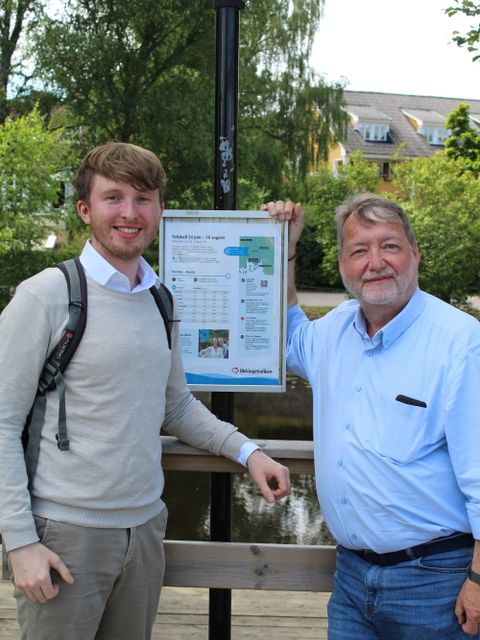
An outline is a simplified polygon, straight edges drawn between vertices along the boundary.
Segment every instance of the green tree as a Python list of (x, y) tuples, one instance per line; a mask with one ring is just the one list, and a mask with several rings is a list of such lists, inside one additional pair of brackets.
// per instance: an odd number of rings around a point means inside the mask
[(445, 147), (446, 153), (449, 158), (456, 159), (462, 158), (466, 161), (465, 168), (472, 172), (478, 177), (480, 174), (480, 132), (472, 128), (470, 123), (469, 112), (470, 108), (468, 104), (460, 104), (448, 117), (445, 124), (446, 129), (450, 129), (452, 132), (449, 138), (445, 139)]
[(63, 180), (68, 180), (71, 161), (71, 145), (60, 128), (54, 131), (48, 128), (37, 110), (19, 119), (8, 118), (0, 128), (0, 311), (8, 301), (11, 290), (23, 279), (65, 257), (38, 249), (41, 242), (46, 239), (50, 231), (58, 232), (60, 226), (59, 212), (54, 210)]
[(477, 19), (476, 24), (472, 25), (467, 32), (462, 34), (455, 30), (453, 39), (458, 46), (462, 47), (466, 46), (469, 52), (474, 53), (473, 61), (480, 59), (480, 53), (476, 53), (479, 49), (478, 45), (480, 40), (480, 23), (478, 18), (480, 17), (480, 4), (471, 0), (454, 0), (455, 5), (445, 9), (445, 13), (451, 17), (457, 14), (462, 14)]
[(139, 0), (134, 3), (123, 0), (66, 0), (60, 17), (45, 17), (36, 34), (36, 52), (38, 72), (70, 109), (81, 131), (84, 148), (113, 139), (145, 145), (158, 153), (167, 166), (170, 178), (169, 196), (179, 199), (183, 190), (199, 184), (210, 175), (213, 115), (213, 88), (209, 78), (213, 78), (215, 54), (211, 39), (214, 28), (215, 14), (206, 0)]
[(378, 165), (365, 160), (361, 152), (353, 152), (349, 158), (349, 162), (339, 167), (339, 176), (334, 176), (326, 163), (320, 165), (319, 170), (307, 179), (305, 204), (306, 222), (305, 230), (301, 237), (297, 262), (297, 279), (300, 287), (333, 286), (341, 287), (342, 284), (338, 269), (338, 256), (334, 215), (335, 208), (347, 198), (361, 191), (374, 191), (379, 179)]
[(399, 163), (396, 169), (394, 184), (399, 193), (398, 200), (409, 216), (421, 253), (419, 278), (421, 288), (447, 301), (464, 302), (467, 296), (477, 284), (480, 271), (480, 253), (478, 249), (480, 241), (480, 179), (467, 169), (468, 160), (450, 158), (442, 151), (428, 158), (420, 158)]
[(294, 2), (290, 0), (257, 0), (250, 3), (241, 20), (241, 107), (239, 161), (241, 173), (269, 191), (272, 198), (282, 195), (287, 191), (296, 198), (304, 195), (298, 188), (298, 181), (302, 182), (308, 170), (326, 157), (330, 142), (345, 135), (347, 116), (343, 109), (343, 87), (340, 83), (328, 84), (310, 69), (308, 62), (314, 37), (320, 24), (324, 2), (305, 0)]
[(7, 90), (13, 75), (18, 71), (21, 66), (21, 60), (14, 57), (18, 51), (21, 37), (24, 29), (25, 23), (29, 15), (40, 9), (40, 3), (36, 0), (0, 0), (0, 124), (4, 122), (8, 114), (7, 95)]
[(58, 199), (61, 182), (65, 178), (69, 160), (69, 141), (62, 138), (62, 129), (53, 131), (47, 128), (42, 118), (36, 110), (30, 114), (16, 120), (9, 118), (0, 127), (0, 254), (13, 254), (19, 251), (30, 251), (36, 247), (40, 241), (45, 239), (53, 217), (52, 212), (54, 204)]
[[(67, 0), (61, 17), (45, 18), (36, 38), (36, 53), (39, 72), (70, 108), (81, 126), (86, 146), (113, 138), (145, 145), (158, 153), (166, 165), (170, 177), (168, 197), (178, 202), (193, 198), (198, 206), (211, 206), (211, 195), (206, 199), (205, 185), (213, 173), (215, 45), (215, 13), (209, 0), (138, 0), (134, 3), (123, 0)], [(330, 89), (310, 72), (308, 62), (313, 36), (318, 27), (324, 0), (255, 0), (241, 14), (241, 47), (239, 175), (263, 191), (283, 190), (282, 175), (305, 174), (309, 156), (325, 152), (332, 133), (346, 117), (340, 108), (342, 94), (340, 85)], [(318, 109), (322, 116), (319, 126)]]

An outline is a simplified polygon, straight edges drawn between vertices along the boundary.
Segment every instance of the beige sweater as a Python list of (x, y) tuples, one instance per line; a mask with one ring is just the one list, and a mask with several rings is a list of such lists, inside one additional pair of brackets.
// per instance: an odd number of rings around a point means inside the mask
[(164, 324), (149, 290), (132, 295), (113, 291), (88, 278), (88, 318), (84, 336), (65, 373), (67, 422), (70, 450), (59, 451), (55, 440), (58, 424), (58, 398), (55, 390), (48, 395), (37, 470), (30, 500), (20, 438), (24, 423), (34, 398), (38, 377), (46, 356), (58, 340), (67, 318), (67, 290), (64, 277), (58, 269), (48, 269), (19, 285), (14, 298), (0, 318), (0, 529), (8, 550), (37, 540), (32, 514), (66, 522), (95, 527), (129, 527), (139, 525), (159, 513), (164, 507), (161, 497), (164, 484), (159, 433), (162, 423), (168, 432), (191, 445), (235, 459), (247, 439), (232, 426), (217, 419), (191, 395), (186, 385), (178, 344), (178, 325), (174, 325), (172, 351), (168, 349)]

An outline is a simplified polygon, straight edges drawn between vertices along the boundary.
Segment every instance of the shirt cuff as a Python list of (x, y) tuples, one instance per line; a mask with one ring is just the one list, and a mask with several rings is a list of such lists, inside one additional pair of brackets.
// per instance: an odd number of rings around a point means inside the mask
[(255, 443), (251, 441), (248, 441), (241, 446), (238, 457), (236, 459), (239, 463), (246, 467), (249, 456), (255, 451), (261, 448)]

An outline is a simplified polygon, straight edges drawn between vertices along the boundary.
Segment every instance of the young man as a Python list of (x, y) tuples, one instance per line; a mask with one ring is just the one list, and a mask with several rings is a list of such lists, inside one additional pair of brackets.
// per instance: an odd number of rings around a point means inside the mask
[(329, 605), (329, 640), (451, 640), (480, 635), (480, 448), (479, 444), (480, 386), (480, 325), (474, 318), (419, 290), (416, 280), (420, 254), (406, 215), (397, 204), (373, 194), (359, 194), (336, 210), (340, 270), (345, 287), (353, 298), (320, 319), (310, 322), (296, 304), (295, 259), (304, 219), (301, 207), (290, 202), (264, 205), (277, 219), (289, 221), (289, 292), (287, 366), (290, 371), (310, 381), (314, 398), (314, 443), (317, 492), (329, 528), (339, 544), (333, 593)]
[[(69, 450), (60, 452), (54, 439), (58, 428), (58, 393), (48, 392), (37, 467), (30, 492), (27, 488), (27, 477), (20, 436), (33, 399), (43, 362), (60, 337), (69, 313), (66, 279), (57, 268), (48, 269), (22, 283), (0, 319), (0, 525), (13, 578), (22, 640), (107, 640), (146, 640), (151, 637), (164, 570), (163, 542), (167, 512), (161, 497), (164, 481), (161, 465), (160, 426), (192, 445), (243, 462), (269, 502), (287, 494), (289, 487), (288, 470), (269, 458), (231, 425), (218, 420), (191, 395), (186, 385), (179, 350), (178, 325), (173, 326), (171, 351), (168, 346), (164, 323), (149, 288), (158, 282), (155, 274), (140, 255), (156, 236), (163, 209), (165, 174), (155, 154), (131, 144), (113, 143), (94, 148), (84, 159), (73, 182), (78, 194), (77, 211), (92, 232), (80, 258), (87, 277), (88, 295), (88, 318), (85, 333), (64, 375)], [(276, 479), (277, 489), (270, 489), (267, 480)]]

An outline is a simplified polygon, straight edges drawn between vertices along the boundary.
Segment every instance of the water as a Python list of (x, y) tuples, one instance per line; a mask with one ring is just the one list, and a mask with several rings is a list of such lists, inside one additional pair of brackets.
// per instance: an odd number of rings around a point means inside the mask
[[(334, 544), (319, 508), (315, 488), (314, 475), (293, 475), (291, 495), (273, 505), (267, 504), (247, 474), (233, 474), (233, 492), (232, 541), (273, 543)], [(243, 433), (253, 438), (272, 439), (312, 440), (312, 410), (311, 391), (307, 384), (295, 377), (288, 377), (287, 392), (283, 394), (245, 393), (235, 393), (235, 423)], [(209, 518), (210, 474), (198, 472), (166, 472), (164, 499), (169, 510), (169, 520), (167, 528), (167, 539), (209, 540)], [(208, 407), (211, 395), (195, 393)]]

